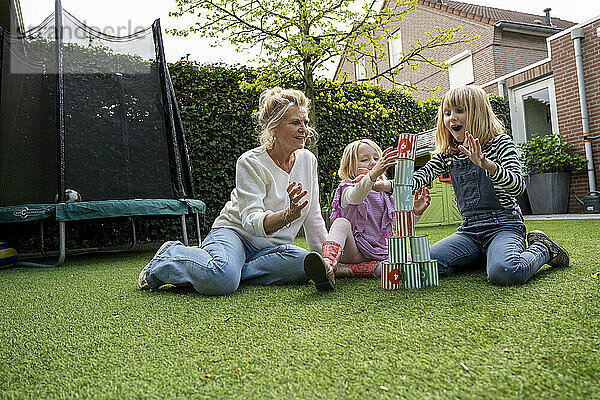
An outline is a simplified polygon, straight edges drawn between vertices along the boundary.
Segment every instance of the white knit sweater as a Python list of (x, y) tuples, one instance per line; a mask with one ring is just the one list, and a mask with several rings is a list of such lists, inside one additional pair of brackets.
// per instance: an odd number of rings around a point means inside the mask
[[(245, 152), (239, 157), (236, 164), (236, 185), (231, 194), (231, 199), (227, 202), (214, 222), (212, 228), (227, 227), (236, 231), (257, 249), (289, 244), (294, 240), (301, 226), (304, 225), (304, 230), (310, 250), (319, 252), (327, 234), (324, 221), (321, 214), (317, 168), (317, 161), (313, 153), (305, 149), (297, 150), (295, 162), (289, 175), (277, 166), (268, 154), (264, 145)], [(293, 181), (302, 183), (302, 188), (308, 192), (301, 202), (305, 199), (310, 203), (302, 210), (301, 217), (292, 222), (291, 226), (282, 228), (270, 235), (265, 234), (263, 222), (266, 215), (285, 209), (289, 206), (289, 198), (286, 188)]]

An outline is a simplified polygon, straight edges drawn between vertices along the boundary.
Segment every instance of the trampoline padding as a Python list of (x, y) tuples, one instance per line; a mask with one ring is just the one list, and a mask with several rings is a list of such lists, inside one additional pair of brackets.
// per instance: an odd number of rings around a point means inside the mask
[(70, 221), (130, 216), (157, 215), (184, 215), (188, 213), (188, 208), (185, 202), (173, 199), (142, 199), (138, 200), (117, 200), (95, 201), (81, 202), (58, 204), (56, 210), (56, 220), (61, 221)]
[(26, 204), (24, 205), (0, 207), (0, 223), (8, 223), (43, 220), (49, 218), (54, 217), (54, 214), (56, 206), (55, 204)]

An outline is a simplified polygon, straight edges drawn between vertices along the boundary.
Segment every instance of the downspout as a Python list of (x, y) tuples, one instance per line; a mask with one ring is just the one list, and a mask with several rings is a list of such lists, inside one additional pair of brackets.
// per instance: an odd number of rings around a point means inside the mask
[(504, 92), (505, 90), (505, 80), (501, 80), (497, 82), (498, 92), (499, 97), (504, 98), (505, 98)]
[(581, 40), (584, 36), (584, 32), (583, 28), (577, 28), (571, 31), (571, 38), (574, 44), (576, 66), (577, 70), (577, 80), (578, 86), (582, 119), (583, 137), (587, 162), (588, 182), (589, 182), (590, 192), (596, 191), (596, 186), (593, 159), (592, 146), (591, 142), (594, 138), (589, 135), (589, 121), (586, 97), (585, 85), (584, 80), (583, 61), (581, 45)]

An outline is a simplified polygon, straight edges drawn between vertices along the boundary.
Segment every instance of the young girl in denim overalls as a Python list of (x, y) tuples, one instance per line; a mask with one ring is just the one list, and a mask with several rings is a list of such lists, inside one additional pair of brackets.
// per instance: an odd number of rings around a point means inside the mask
[(428, 184), (441, 174), (450, 173), (458, 209), (462, 216), (462, 222), (455, 233), (431, 246), (431, 257), (438, 260), (440, 276), (448, 275), (461, 268), (485, 265), (488, 278), (492, 283), (503, 285), (523, 284), (546, 263), (552, 266), (569, 266), (568, 252), (540, 231), (531, 231), (525, 238), (526, 230), (516, 198), (526, 189), (517, 152), (512, 139), (504, 133), (503, 125), (494, 114), (487, 95), (482, 89), (472, 86), (464, 86), (449, 91), (443, 98), (439, 109), (436, 137), (436, 153), (430, 161), (413, 175), (413, 189), (418, 189)]

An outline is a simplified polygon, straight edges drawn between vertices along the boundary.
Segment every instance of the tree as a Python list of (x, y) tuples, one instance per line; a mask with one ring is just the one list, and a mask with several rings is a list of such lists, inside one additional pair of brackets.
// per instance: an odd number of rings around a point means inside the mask
[[(175, 35), (186, 36), (192, 33), (198, 33), (206, 37), (229, 40), (240, 52), (260, 45), (264, 55), (261, 62), (265, 67), (258, 80), (268, 85), (272, 76), (300, 76), (304, 84), (304, 92), (314, 105), (315, 97), (315, 77), (326, 70), (325, 64), (341, 56), (353, 61), (366, 56), (374, 67), (375, 75), (361, 80), (369, 80), (381, 77), (394, 81), (395, 71), (403, 65), (415, 66), (422, 62), (444, 68), (443, 62), (422, 56), (423, 50), (469, 41), (466, 37), (458, 37), (459, 29), (438, 29), (426, 35), (426, 40), (416, 42), (403, 56), (399, 65), (389, 68), (379, 68), (380, 62), (387, 59), (386, 42), (391, 36), (390, 30), (394, 23), (403, 20), (408, 12), (415, 8), (416, 0), (398, 0), (391, 3), (387, 0), (380, 6), (382, 0), (177, 0), (178, 10), (171, 13), (174, 17), (191, 13), (199, 16), (200, 20), (187, 29), (169, 31)], [(315, 124), (314, 109), (309, 119)]]

